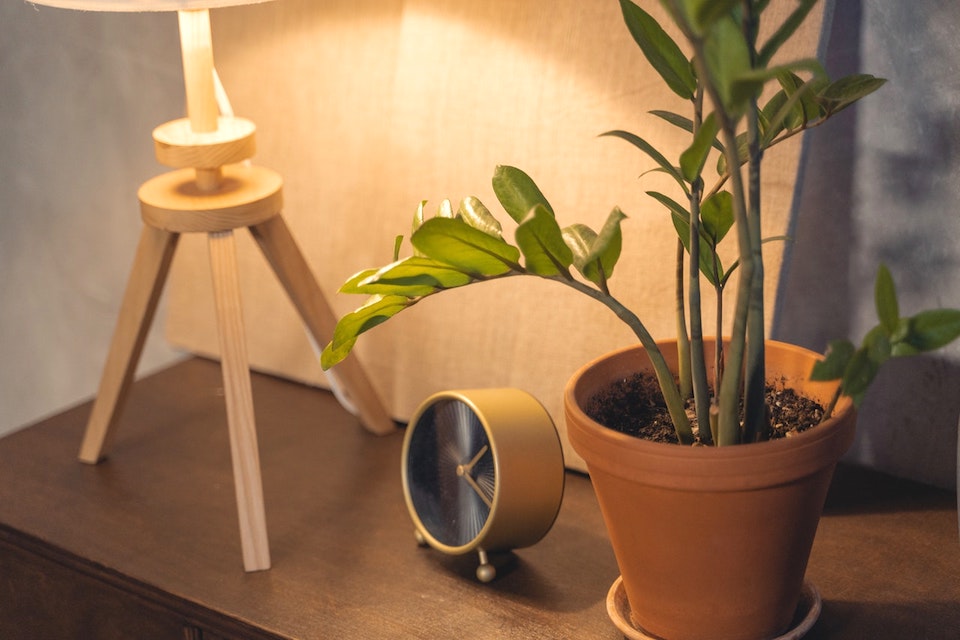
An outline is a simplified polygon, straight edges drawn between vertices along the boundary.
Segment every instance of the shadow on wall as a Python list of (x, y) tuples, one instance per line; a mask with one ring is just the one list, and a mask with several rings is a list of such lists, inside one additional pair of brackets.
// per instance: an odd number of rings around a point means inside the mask
[[(893, 0), (864, 3), (853, 0), (836, 3), (826, 62), (832, 76), (860, 71), (888, 78), (888, 85), (835, 123), (812, 133), (798, 197), (796, 218), (774, 331), (778, 338), (822, 351), (830, 340), (843, 337), (859, 340), (876, 322), (873, 301), (873, 281), (878, 263), (887, 263), (897, 282), (902, 313), (907, 316), (922, 308), (960, 306), (960, 225), (952, 214), (960, 189), (955, 178), (960, 166), (956, 151), (960, 130), (955, 116), (960, 100), (960, 83), (951, 68), (960, 21), (951, 3), (927, 0), (905, 7)], [(960, 385), (960, 349), (954, 347), (934, 356), (890, 362), (869, 394), (860, 414), (857, 440), (847, 458), (894, 474), (947, 488), (956, 488), (958, 389)]]

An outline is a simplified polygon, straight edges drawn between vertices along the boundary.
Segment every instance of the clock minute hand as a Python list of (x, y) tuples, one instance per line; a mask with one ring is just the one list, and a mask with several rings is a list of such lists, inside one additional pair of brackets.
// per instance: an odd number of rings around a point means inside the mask
[(472, 474), (472, 469), (489, 449), (489, 445), (485, 445), (468, 463), (458, 465), (456, 469), (457, 475), (465, 479), (469, 485), (478, 495), (488, 507), (492, 509), (492, 501), (482, 489), (476, 481)]

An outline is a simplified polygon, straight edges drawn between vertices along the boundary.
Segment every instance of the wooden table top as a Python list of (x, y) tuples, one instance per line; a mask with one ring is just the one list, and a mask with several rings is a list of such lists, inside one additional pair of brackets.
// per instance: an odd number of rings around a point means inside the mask
[[(162, 604), (191, 610), (199, 621), (210, 615), (230, 619), (238, 635), (253, 638), (591, 638), (613, 640), (622, 637), (605, 615), (605, 596), (618, 572), (588, 478), (569, 472), (561, 512), (551, 532), (538, 545), (518, 551), (492, 584), (475, 580), (476, 556), (448, 557), (415, 544), (399, 481), (402, 435), (375, 436), (365, 432), (328, 392), (257, 374), (253, 384), (272, 565), (269, 571), (246, 574), (242, 567), (219, 364), (193, 358), (135, 383), (107, 460), (96, 467), (78, 463), (76, 456), (90, 405), (81, 405), (0, 440), (0, 535)], [(808, 638), (960, 638), (960, 556), (955, 495), (844, 465), (838, 471), (807, 573), (824, 598), (823, 613)]]

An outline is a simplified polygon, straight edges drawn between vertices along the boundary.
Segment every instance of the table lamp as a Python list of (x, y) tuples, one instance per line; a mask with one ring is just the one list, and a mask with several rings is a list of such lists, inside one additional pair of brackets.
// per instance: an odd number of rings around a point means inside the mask
[[(336, 318), (281, 216), (283, 179), (276, 172), (247, 163), (255, 151), (255, 125), (250, 121), (220, 112), (208, 8), (259, 3), (267, 0), (31, 0), (36, 4), (91, 11), (178, 11), (186, 97), (187, 117), (158, 126), (153, 133), (156, 159), (175, 170), (146, 181), (138, 192), (144, 225), (105, 366), (78, 457), (91, 465), (101, 461), (129, 390), (181, 232), (208, 233), (232, 460), (245, 571), (269, 569), (270, 561), (249, 368), (241, 309), (233, 229), (248, 228), (293, 302), (315, 342), (323, 345), (331, 339)], [(339, 367), (333, 380), (368, 430), (381, 434), (394, 432), (395, 426), (356, 360)]]

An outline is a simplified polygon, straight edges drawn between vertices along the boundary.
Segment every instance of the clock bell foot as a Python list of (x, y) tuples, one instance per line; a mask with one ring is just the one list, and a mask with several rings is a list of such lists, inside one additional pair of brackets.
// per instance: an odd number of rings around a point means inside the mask
[(478, 552), (480, 563), (476, 570), (476, 576), (479, 581), (485, 583), (491, 582), (496, 576), (496, 567), (490, 563), (486, 551), (480, 549)]

